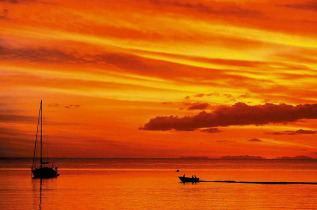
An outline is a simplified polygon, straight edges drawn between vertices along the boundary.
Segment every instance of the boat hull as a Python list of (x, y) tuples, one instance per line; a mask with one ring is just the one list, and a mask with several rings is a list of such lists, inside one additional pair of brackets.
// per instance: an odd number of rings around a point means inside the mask
[(37, 168), (33, 169), (32, 168), (33, 178), (55, 178), (59, 175), (57, 171), (58, 170), (51, 167), (41, 167), (43, 168)]
[(190, 182), (194, 183), (199, 182), (199, 178), (191, 178), (189, 177), (179, 176), (179, 178), (183, 183)]

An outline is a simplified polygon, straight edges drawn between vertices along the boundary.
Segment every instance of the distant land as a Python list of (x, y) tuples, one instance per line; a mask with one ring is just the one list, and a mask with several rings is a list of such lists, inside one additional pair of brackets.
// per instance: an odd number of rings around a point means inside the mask
[(230, 160), (234, 159), (241, 160), (253, 160), (266, 159), (260, 156), (256, 156), (242, 155), (240, 156), (223, 156), (219, 159), (226, 159)]
[(211, 159), (230, 160), (264, 160), (268, 159), (275, 160), (317, 160), (308, 156), (297, 156), (291, 157), (285, 156), (274, 158), (266, 158), (259, 156), (242, 155), (236, 156), (232, 156), (228, 155), (228, 156), (217, 157), (199, 156), (182, 156), (178, 158), (183, 159)]
[(313, 160), (313, 158), (306, 156), (297, 156), (293, 157), (283, 156), (284, 157), (279, 157), (276, 159), (291, 159), (296, 160), (294, 159), (301, 160), (309, 159)]
[(181, 156), (178, 158), (183, 159), (214, 159), (216, 158), (211, 158), (207, 156)]

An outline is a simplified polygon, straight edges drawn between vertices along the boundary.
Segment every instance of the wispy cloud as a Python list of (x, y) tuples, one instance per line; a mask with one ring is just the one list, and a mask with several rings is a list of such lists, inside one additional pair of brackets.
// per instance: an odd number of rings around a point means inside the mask
[(304, 1), (306, 2), (291, 4), (286, 4), (282, 5), (282, 6), (290, 8), (305, 10), (317, 11), (317, 2), (315, 1)]
[(0, 2), (9, 3), (16, 4), (21, 2), (18, 0), (0, 0)]
[(266, 134), (273, 135), (291, 135), (306, 134), (317, 134), (317, 131), (315, 130), (310, 130), (298, 129), (300, 130), (290, 131), (291, 130), (287, 131), (278, 131), (270, 132), (266, 132)]
[(61, 105), (57, 103), (52, 103), (47, 105), (50, 107), (59, 107)]
[(64, 106), (65, 108), (70, 109), (80, 108), (80, 105), (76, 104), (75, 105), (72, 104)]
[[(202, 2), (195, 3), (190, 1), (191, 2), (182, 1), (160, 0), (148, 0), (152, 3), (161, 7), (174, 7), (196, 12), (210, 14), (225, 15), (229, 15), (241, 17), (241, 16), (246, 17), (250, 17), (254, 18), (262, 16), (260, 15), (262, 14), (258, 11), (239, 7), (238, 5), (233, 3), (229, 4), (229, 3), (221, 5), (222, 4), (217, 4), (217, 2), (211, 2), (214, 4), (209, 4), (206, 2), (202, 3)], [(217, 8), (213, 6), (218, 6), (218, 8)]]
[(203, 129), (199, 130), (202, 132), (211, 133), (217, 133), (222, 132), (220, 129), (216, 128), (208, 128), (207, 129)]
[[(127, 155), (127, 151), (136, 156), (204, 156), (213, 151), (220, 156), (226, 154), (248, 154), (243, 147), (229, 147), (245, 144), (258, 155), (269, 156), (295, 156), (305, 148), (309, 154), (314, 147), (317, 94), (316, 80), (317, 44), (317, 23), (314, 16), (316, 9), (314, 1), (310, 0), (299, 1), (287, 0), (278, 3), (273, 0), (261, 1), (143, 0), (87, 1), (67, 0), (50, 2), (39, 0), (0, 0), (0, 106), (0, 125), (8, 128), (15, 127), (21, 136), (7, 135), (0, 140), (1, 151), (7, 150), (5, 154), (19, 154), (25, 149), (23, 133), (18, 129), (34, 130), (37, 119), (38, 99), (43, 98), (46, 102), (44, 108), (48, 136), (54, 136), (62, 128), (72, 132), (66, 139), (74, 146), (56, 152), (68, 154), (68, 149), (73, 149), (73, 154), (88, 154), (87, 148), (92, 151), (99, 150), (98, 154)], [(257, 125), (266, 125), (273, 135), (282, 135), (280, 141), (265, 138)], [(136, 129), (141, 126), (147, 130), (182, 130), (199, 132), (146, 132)], [(130, 145), (112, 144), (106, 139), (120, 139)], [(247, 142), (252, 136), (261, 139), (263, 143)], [(290, 126), (304, 129), (289, 131), (284, 127), (287, 122)], [(219, 141), (208, 141), (212, 136), (221, 137)], [(198, 139), (202, 143), (198, 145), (187, 139)], [(223, 126), (228, 126), (225, 132), (218, 133)], [(84, 142), (84, 146), (78, 146), (75, 142)], [(187, 148), (178, 142), (186, 142)], [(237, 144), (230, 144), (232, 138)], [(274, 148), (280, 145), (280, 151)], [(267, 102), (274, 104), (260, 105)]]
[(0, 113), (0, 122), (3, 123), (17, 122), (20, 123), (32, 123), (36, 122), (36, 117), (32, 116), (21, 115), (17, 114), (8, 114)]
[(9, 11), (10, 10), (4, 9), (2, 11), (2, 15), (0, 12), (0, 19), (8, 19), (8, 15)]
[(223, 143), (227, 143), (236, 142), (233, 140), (218, 140), (216, 142)]

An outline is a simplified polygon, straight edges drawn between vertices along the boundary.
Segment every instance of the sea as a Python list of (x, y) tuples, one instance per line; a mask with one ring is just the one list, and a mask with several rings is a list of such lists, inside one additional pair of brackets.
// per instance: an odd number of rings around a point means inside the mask
[(59, 167), (59, 177), (50, 179), (32, 179), (31, 170), (32, 158), (0, 158), (0, 210), (16, 210), (31, 209), (54, 210), (59, 209), (63, 210), (126, 209), (253, 209), (317, 209), (317, 185), (290, 184), (258, 184), (201, 182), (197, 183), (181, 183), (177, 176), (190, 176), (195, 175), (202, 180), (210, 181), (217, 180), (289, 182), (317, 182), (317, 160), (225, 160), (185, 158), (165, 159), (54, 159), (55, 165)]

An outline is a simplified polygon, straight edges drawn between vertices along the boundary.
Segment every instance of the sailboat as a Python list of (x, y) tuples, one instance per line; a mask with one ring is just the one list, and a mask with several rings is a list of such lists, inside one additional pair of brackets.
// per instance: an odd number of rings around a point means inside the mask
[[(31, 169), (34, 178), (54, 178), (58, 176), (59, 176), (57, 167), (54, 167), (54, 164), (48, 165), (51, 163), (49, 162), (45, 162), (43, 156), (43, 147), (42, 128), (42, 118), (43, 114), (42, 107), (42, 100), (41, 100), (39, 112), (37, 128), (35, 143), (34, 149), (33, 162)], [(39, 164), (37, 163), (38, 157), (37, 159), (38, 141), (39, 125), (40, 127), (40, 160)]]

